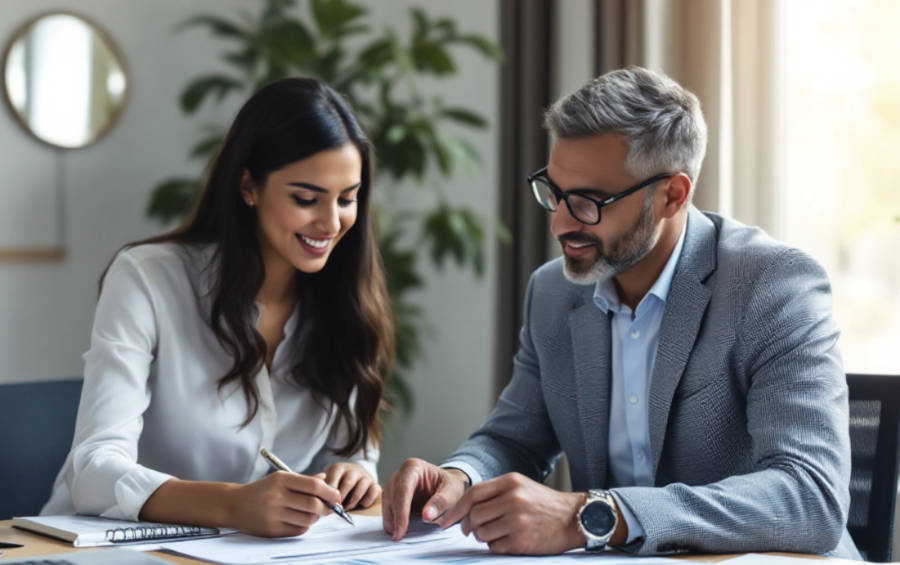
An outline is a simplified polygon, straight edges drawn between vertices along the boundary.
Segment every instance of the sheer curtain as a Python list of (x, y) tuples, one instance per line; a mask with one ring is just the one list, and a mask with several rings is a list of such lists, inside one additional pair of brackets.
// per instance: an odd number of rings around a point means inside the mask
[(597, 0), (595, 8), (596, 74), (627, 65), (636, 64), (663, 71), (699, 96), (709, 130), (709, 143), (706, 157), (693, 202), (701, 209), (718, 211), (750, 224), (759, 225), (777, 237), (780, 211), (777, 202), (778, 155), (777, 146), (781, 120), (775, 103), (780, 88), (777, 52), (778, 0)]

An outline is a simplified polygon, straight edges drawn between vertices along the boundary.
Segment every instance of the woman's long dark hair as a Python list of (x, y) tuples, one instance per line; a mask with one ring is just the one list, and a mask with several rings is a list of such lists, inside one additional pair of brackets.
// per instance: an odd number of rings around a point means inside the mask
[[(219, 389), (238, 379), (247, 399), (248, 414), (244, 426), (254, 418), (260, 404), (254, 377), (263, 366), (267, 344), (251, 323), (255, 299), (264, 281), (265, 271), (256, 230), (255, 210), (244, 203), (240, 190), (242, 172), (247, 169), (256, 187), (264, 186), (269, 173), (322, 151), (353, 143), (362, 155), (362, 166), (356, 222), (335, 247), (322, 270), (312, 274), (297, 271), (300, 319), (292, 344), (298, 361), (292, 368), (293, 380), (309, 389), (317, 399), (333, 401), (349, 431), (347, 442), (335, 450), (344, 457), (381, 441), (379, 411), (384, 401), (385, 384), (392, 367), (394, 338), (392, 316), (374, 231), (371, 206), (372, 154), (370, 142), (345, 100), (337, 92), (319, 81), (306, 78), (288, 78), (267, 85), (248, 100), (238, 114), (210, 168), (201, 196), (183, 225), (169, 233), (128, 245), (168, 242), (215, 245), (212, 302), (209, 323), (220, 342), (234, 358), (234, 365), (219, 381)], [(355, 407), (350, 404), (352, 390), (356, 389)]]

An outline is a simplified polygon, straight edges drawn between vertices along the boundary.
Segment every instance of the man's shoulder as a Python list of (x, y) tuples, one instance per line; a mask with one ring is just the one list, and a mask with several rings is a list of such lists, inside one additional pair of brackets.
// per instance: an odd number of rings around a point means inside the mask
[(711, 222), (715, 229), (716, 269), (720, 274), (727, 274), (729, 278), (752, 279), (765, 273), (776, 276), (783, 271), (799, 268), (820, 273), (824, 272), (817, 262), (805, 252), (784, 242), (773, 238), (761, 228), (744, 224), (736, 220), (711, 212), (703, 212), (702, 216)]

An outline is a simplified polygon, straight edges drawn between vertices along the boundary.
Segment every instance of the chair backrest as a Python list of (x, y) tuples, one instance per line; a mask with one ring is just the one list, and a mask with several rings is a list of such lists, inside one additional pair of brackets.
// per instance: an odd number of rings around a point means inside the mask
[(0, 520), (18, 516), (36, 515), (49, 497), (54, 480), (70, 449), (82, 385), (81, 379), (7, 384), (0, 384)]
[(890, 561), (893, 537), (893, 529), (898, 478), (898, 429), (900, 425), (900, 376), (847, 374), (850, 404), (850, 429), (852, 460), (851, 483), (851, 503), (848, 530), (861, 553), (869, 561), (883, 562)]

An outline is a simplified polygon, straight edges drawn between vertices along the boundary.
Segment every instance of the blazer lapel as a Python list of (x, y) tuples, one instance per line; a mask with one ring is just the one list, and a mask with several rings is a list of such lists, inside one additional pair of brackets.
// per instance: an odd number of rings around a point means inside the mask
[(576, 382), (579, 429), (582, 429), (588, 475), (592, 488), (598, 488), (606, 483), (607, 471), (611, 365), (610, 318), (592, 302), (591, 296), (594, 287), (590, 286), (586, 294), (586, 302), (569, 314), (569, 327), (572, 338)]
[(649, 421), (650, 445), (655, 476), (662, 451), (672, 400), (700, 329), (700, 325), (711, 296), (711, 292), (703, 283), (715, 267), (716, 251), (716, 230), (712, 222), (691, 205), (685, 229), (687, 230), (681, 256), (676, 269), (667, 299), (659, 337), (659, 342), (649, 391)]

